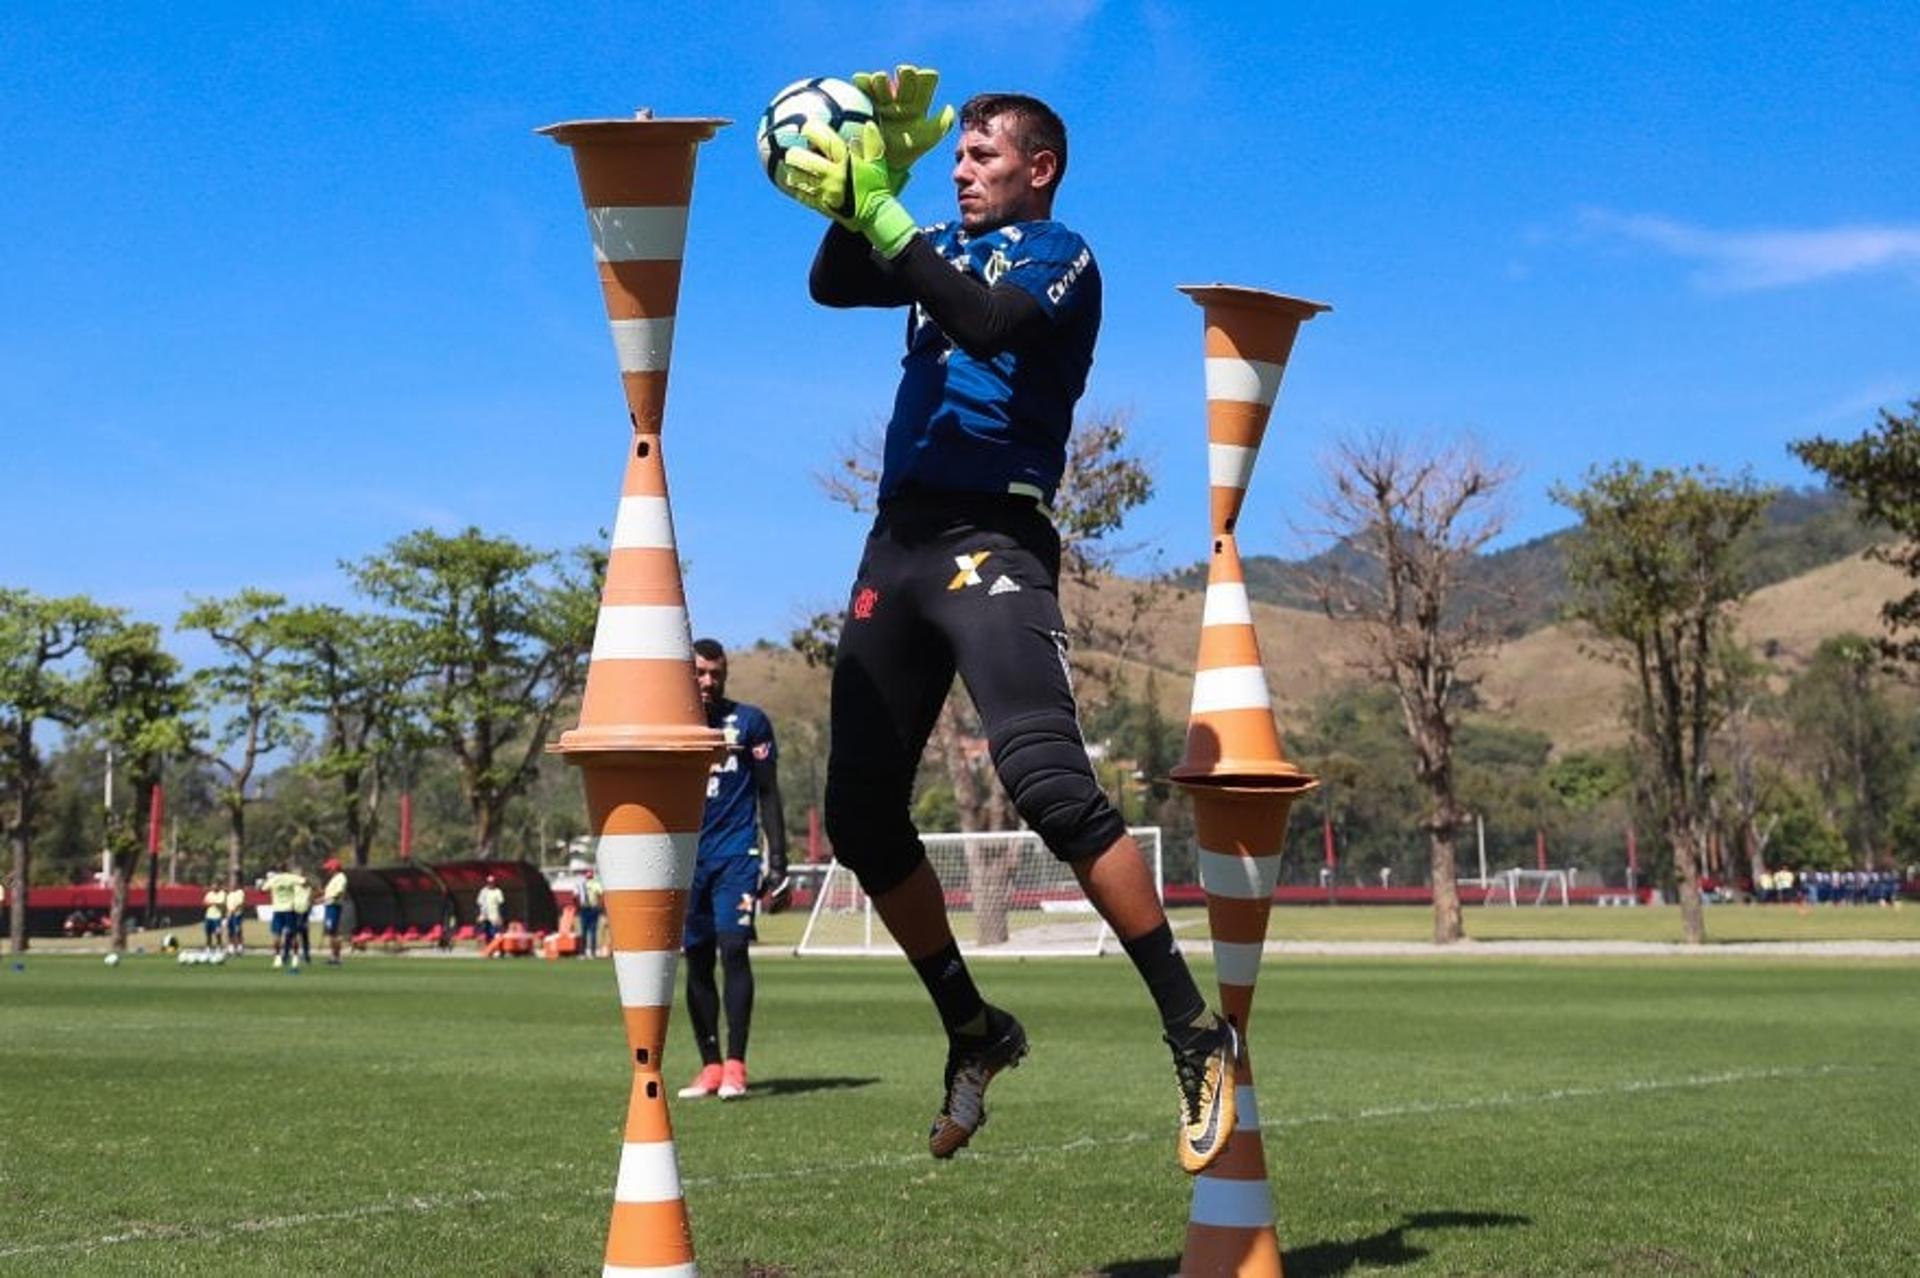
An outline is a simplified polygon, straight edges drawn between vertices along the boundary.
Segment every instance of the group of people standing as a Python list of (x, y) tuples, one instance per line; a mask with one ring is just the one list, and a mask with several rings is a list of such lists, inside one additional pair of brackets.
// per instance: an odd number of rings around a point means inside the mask
[(1761, 873), (1755, 885), (1757, 898), (1764, 903), (1837, 904), (1869, 904), (1892, 905), (1899, 901), (1902, 888), (1900, 876), (1894, 870), (1793, 870), (1785, 867)]
[[(315, 886), (295, 863), (288, 861), (277, 864), (256, 886), (269, 895), (271, 947), (274, 967), (297, 971), (302, 963), (311, 963), (311, 919)], [(233, 957), (245, 951), (244, 923), (247, 911), (247, 892), (236, 877), (227, 888), (210, 887), (203, 896), (204, 945), (208, 953), (222, 951)], [(326, 877), (321, 889), (323, 928), (332, 949), (326, 964), (339, 966), (342, 952), (341, 924), (342, 910), (348, 881), (338, 858), (327, 858), (319, 867)]]

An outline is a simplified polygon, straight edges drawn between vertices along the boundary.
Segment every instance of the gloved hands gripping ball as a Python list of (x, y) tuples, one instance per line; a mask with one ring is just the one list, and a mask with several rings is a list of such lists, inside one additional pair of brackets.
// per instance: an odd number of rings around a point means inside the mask
[(786, 158), (789, 188), (797, 199), (865, 235), (884, 257), (892, 258), (900, 252), (917, 229), (913, 218), (896, 199), (881, 130), (870, 121), (851, 144), (817, 123), (809, 123), (802, 130), (811, 150), (790, 149)]
[(894, 176), (893, 187), (896, 194), (905, 186), (909, 167), (940, 143), (954, 123), (957, 114), (951, 105), (943, 107), (937, 116), (929, 114), (939, 79), (938, 71), (901, 63), (890, 81), (885, 72), (861, 72), (851, 77), (855, 88), (865, 93), (871, 101), (874, 118), (881, 127), (889, 167)]
[(803, 198), (791, 183), (787, 157), (791, 150), (809, 151), (802, 131), (809, 122), (850, 141), (874, 117), (873, 106), (865, 93), (843, 80), (815, 77), (794, 82), (777, 93), (761, 116), (756, 132), (756, 143), (764, 171), (777, 188), (796, 199)]

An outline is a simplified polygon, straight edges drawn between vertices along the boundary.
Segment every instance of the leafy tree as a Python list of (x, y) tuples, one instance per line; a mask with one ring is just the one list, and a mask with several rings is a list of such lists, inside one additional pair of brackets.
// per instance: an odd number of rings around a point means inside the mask
[(166, 757), (184, 753), (192, 740), (187, 717), (191, 699), (190, 685), (181, 678), (179, 661), (161, 647), (159, 629), (147, 622), (108, 627), (92, 636), (86, 646), (90, 665), (85, 684), (86, 719), (91, 728), (115, 748), (126, 764), (134, 800), (106, 831), (111, 867), (111, 932), (114, 949), (124, 950), (126, 942), (126, 904), (129, 885), (145, 852), (154, 790), (161, 781)]
[(421, 672), (420, 655), (409, 645), (407, 627), (390, 617), (351, 613), (331, 605), (291, 608), (281, 621), (286, 677), (293, 707), (318, 719), (322, 729), (316, 754), (301, 766), (334, 790), (332, 817), (345, 832), (355, 865), (365, 866), (378, 833), (382, 796), (403, 756), (417, 744), (409, 686)]
[(1789, 781), (1778, 787), (1774, 799), (1774, 814), (1777, 818), (1770, 844), (1771, 860), (1777, 865), (1806, 869), (1838, 869), (1847, 867), (1851, 859), (1844, 834), (1830, 819), (1809, 785)]
[(8, 890), (10, 947), (15, 954), (26, 950), (26, 899), (31, 880), (33, 839), (45, 774), (34, 734), (43, 721), (72, 725), (83, 712), (82, 680), (69, 662), (96, 635), (116, 621), (118, 613), (83, 596), (45, 598), (24, 590), (0, 588), (0, 795), (5, 801), (4, 828), (14, 851)]
[(178, 629), (204, 632), (215, 643), (223, 660), (194, 672), (193, 683), (203, 717), (196, 751), (221, 777), (221, 803), (227, 819), (227, 877), (237, 883), (243, 874), (246, 843), (246, 809), (253, 796), (249, 790), (263, 759), (299, 739), (302, 729), (295, 715), (293, 691), (277, 656), (285, 642), (286, 599), (279, 594), (248, 588), (228, 598), (195, 601), (179, 619)]
[(1831, 823), (1845, 834), (1860, 868), (1874, 868), (1889, 851), (1889, 828), (1912, 771), (1912, 756), (1900, 721), (1882, 685), (1876, 643), (1863, 635), (1845, 634), (1828, 638), (1819, 645), (1808, 668), (1792, 683), (1786, 701), (1796, 740), (1802, 747)]
[(1611, 753), (1571, 752), (1549, 763), (1542, 777), (1543, 783), (1562, 805), (1574, 812), (1590, 811), (1607, 800), (1625, 791), (1631, 784), (1631, 772), (1622, 758)]
[[(1871, 547), (1866, 555), (1899, 568), (1910, 578), (1920, 582), (1920, 400), (1910, 400), (1905, 416), (1881, 408), (1876, 426), (1850, 442), (1817, 437), (1792, 444), (1790, 450), (1805, 463), (1825, 474), (1830, 482), (1859, 501), (1868, 520), (1892, 530), (1905, 540), (1895, 545)], [(1889, 633), (1880, 643), (1882, 654), (1920, 669), (1920, 586), (1901, 598), (1888, 601), (1880, 611)]]
[(1360, 631), (1360, 669), (1394, 689), (1412, 751), (1415, 776), (1427, 796), (1421, 824), (1427, 834), (1436, 944), (1453, 943), (1464, 935), (1455, 866), (1457, 833), (1466, 815), (1456, 791), (1454, 740), (1467, 665), (1499, 642), (1497, 608), (1461, 590), (1465, 571), (1503, 526), (1497, 500), (1511, 473), (1466, 449), (1425, 450), (1387, 435), (1340, 443), (1326, 464), (1319, 510), (1328, 532), (1366, 567), (1350, 569), (1337, 559), (1316, 581), (1321, 604), (1329, 618)]
[(506, 806), (531, 785), (557, 711), (582, 688), (598, 610), (598, 577), (604, 563), (585, 551), (565, 563), (557, 556), (471, 527), (452, 537), (427, 529), (402, 536), (377, 555), (348, 566), (359, 591), (393, 612), (401, 644), (421, 657), (420, 706), (430, 734), (454, 755), (472, 822), (471, 848), (481, 858), (496, 856)]
[(1762, 514), (1771, 496), (1747, 478), (1725, 482), (1706, 469), (1650, 470), (1628, 461), (1591, 471), (1579, 490), (1556, 484), (1554, 499), (1579, 514), (1583, 523), (1570, 550), (1569, 570), (1575, 593), (1572, 615), (1590, 626), (1608, 658), (1628, 668), (1633, 680), (1628, 718), (1643, 753), (1647, 781), (1675, 860), (1685, 937), (1695, 945), (1705, 940), (1699, 878), (1711, 826), (1712, 734), (1726, 712), (1725, 667), (1716, 657), (1745, 591), (1735, 550), (1741, 537)]

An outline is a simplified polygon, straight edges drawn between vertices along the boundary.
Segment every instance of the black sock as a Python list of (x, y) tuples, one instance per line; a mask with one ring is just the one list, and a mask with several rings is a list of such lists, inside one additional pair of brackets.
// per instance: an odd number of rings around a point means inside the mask
[(943, 1025), (949, 1035), (962, 1031), (984, 1030), (985, 1003), (973, 982), (955, 942), (951, 940), (942, 949), (930, 955), (910, 961), (933, 999)]
[(718, 1040), (719, 995), (715, 979), (715, 948), (712, 942), (686, 950), (688, 1019), (704, 1065), (716, 1065), (720, 1063)]
[(724, 1003), (727, 1020), (727, 1058), (745, 1061), (754, 993), (754, 980), (750, 964), (747, 944), (744, 937), (730, 937), (720, 942), (719, 950), (724, 976)]
[(1168, 1037), (1178, 1046), (1184, 1046), (1196, 1035), (1212, 1028), (1206, 1005), (1173, 938), (1169, 924), (1163, 921), (1157, 928), (1123, 943), (1123, 948), (1136, 967), (1154, 1000)]

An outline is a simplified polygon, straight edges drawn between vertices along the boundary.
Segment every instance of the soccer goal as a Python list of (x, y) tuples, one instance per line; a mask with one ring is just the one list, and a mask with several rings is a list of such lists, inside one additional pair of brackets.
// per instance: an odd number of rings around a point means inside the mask
[(1568, 871), (1562, 869), (1534, 870), (1512, 868), (1490, 877), (1484, 904), (1491, 906), (1504, 903), (1514, 908), (1523, 903), (1535, 906), (1542, 906), (1552, 903), (1551, 898), (1557, 894), (1559, 906), (1570, 905), (1570, 879)]
[[(1069, 867), (1055, 858), (1032, 831), (923, 834), (928, 857), (942, 885), (948, 912), (961, 950), (970, 955), (1033, 957), (1056, 955), (1098, 955), (1119, 948), (1116, 940), (1083, 892)], [(896, 954), (900, 951), (851, 872), (834, 861), (826, 871), (796, 953), (803, 956)], [(1141, 827), (1130, 829), (1150, 863), (1157, 892), (1163, 892), (1161, 828)]]

